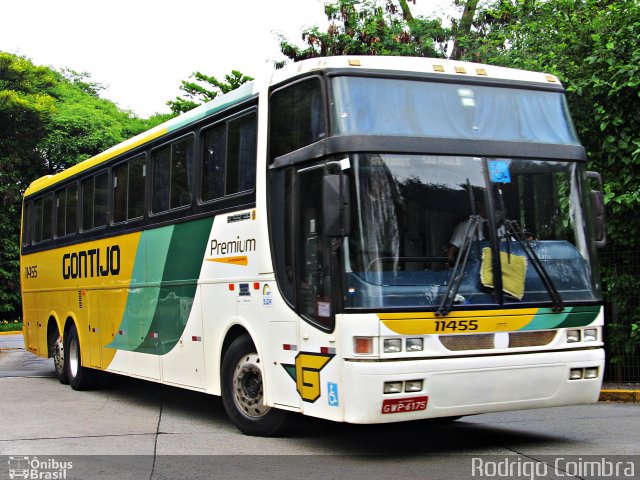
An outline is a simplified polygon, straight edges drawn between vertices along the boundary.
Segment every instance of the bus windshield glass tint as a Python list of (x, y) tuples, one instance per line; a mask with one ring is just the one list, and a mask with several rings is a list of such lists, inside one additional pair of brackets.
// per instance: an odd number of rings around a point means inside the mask
[[(535, 253), (564, 302), (598, 300), (600, 296), (598, 276), (592, 261), (594, 257), (587, 201), (580, 188), (583, 171), (579, 164), (569, 162), (394, 154), (355, 154), (350, 157), (351, 199), (353, 208), (351, 234), (345, 241), (345, 294), (347, 308), (418, 307), (439, 305), (450, 286), (452, 268), (465, 240), (470, 250), (463, 271), (463, 279), (455, 298), (455, 305), (474, 304), (494, 305), (496, 301), (519, 304), (551, 302), (550, 295), (524, 249), (530, 247)], [(497, 244), (504, 281), (500, 295), (496, 295), (492, 257)], [(474, 213), (478, 219), (475, 231), (470, 226)]]

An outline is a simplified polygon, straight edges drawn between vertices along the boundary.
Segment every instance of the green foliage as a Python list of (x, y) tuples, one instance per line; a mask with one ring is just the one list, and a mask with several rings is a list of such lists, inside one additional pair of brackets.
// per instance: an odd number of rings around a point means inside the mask
[(302, 48), (280, 36), (280, 49), (285, 56), (295, 61), (311, 58), (334, 55), (392, 55), (444, 57), (447, 39), (447, 31), (438, 19), (429, 19), (412, 16), (407, 0), (394, 1), (390, 0), (335, 0), (325, 4), (325, 13), (330, 23), (326, 32), (315, 26), (302, 31), (302, 40), (307, 44)]
[(158, 119), (141, 120), (129, 112), (120, 111), (112, 102), (99, 98), (101, 85), (91, 82), (88, 74), (67, 69), (60, 71), (34, 65), (27, 58), (0, 52), (0, 197), (2, 204), (0, 211), (0, 314), (15, 318), (20, 315), (19, 268), (19, 233), (22, 194), (32, 181), (44, 175), (55, 173), (98, 153), (158, 123)]
[(636, 248), (636, 239), (640, 232), (640, 223), (634, 214), (640, 203), (640, 107), (640, 6), (636, 0), (516, 0), (498, 0), (480, 11), (467, 41), (471, 48), (466, 58), (530, 70), (546, 71), (557, 75), (565, 86), (576, 127), (589, 156), (590, 168), (601, 172), (606, 184), (605, 188), (608, 220), (608, 237), (613, 249)]
[(30, 181), (41, 175), (38, 146), (45, 136), (55, 109), (56, 100), (50, 91), (56, 81), (55, 74), (47, 68), (34, 66), (26, 59), (0, 52), (0, 240), (0, 315), (18, 316), (20, 302), (19, 285), (19, 249), (20, 205), (22, 193)]
[(195, 72), (190, 76), (196, 81), (182, 81), (180, 89), (184, 92), (183, 96), (167, 102), (174, 116), (188, 111), (221, 95), (236, 89), (246, 82), (253, 80), (253, 78), (245, 75), (236, 70), (232, 70), (231, 73), (224, 76), (224, 81), (220, 81), (216, 77), (206, 75), (200, 72)]
[(21, 332), (23, 324), (21, 320), (0, 320), (0, 332)]

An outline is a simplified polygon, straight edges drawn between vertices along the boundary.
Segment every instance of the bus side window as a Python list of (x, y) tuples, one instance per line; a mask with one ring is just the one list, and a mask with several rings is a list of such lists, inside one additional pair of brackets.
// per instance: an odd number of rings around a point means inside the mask
[(55, 192), (56, 223), (56, 237), (60, 238), (65, 236), (66, 218), (65, 208), (66, 206), (66, 194), (67, 190), (64, 188)]
[(66, 201), (65, 210), (66, 224), (65, 235), (69, 235), (75, 233), (77, 229), (77, 214), (78, 192), (77, 185), (75, 183), (66, 188)]
[(86, 231), (95, 228), (105, 226), (107, 221), (107, 201), (108, 175), (106, 171), (82, 181), (82, 229)]
[(142, 217), (144, 213), (145, 183), (144, 179), (145, 175), (145, 157), (141, 156), (113, 168), (114, 222), (119, 223)]
[(325, 137), (325, 115), (321, 84), (319, 79), (314, 77), (276, 91), (272, 94), (270, 102), (270, 122), (271, 127), (269, 143), (270, 153), (269, 157), (271, 162), (278, 157), (316, 142)]
[(226, 196), (255, 189), (257, 134), (257, 115), (255, 111), (216, 125), (204, 132), (203, 139), (202, 175), (202, 201), (214, 200)]
[(23, 234), (23, 246), (28, 246), (32, 243), (33, 233), (33, 213), (34, 207), (33, 202), (29, 201), (24, 203)]
[(193, 162), (193, 138), (186, 138), (156, 150), (152, 154), (153, 173), (152, 208), (153, 213), (159, 213), (190, 204), (192, 196)]
[(225, 172), (226, 124), (224, 123), (206, 131), (203, 142), (202, 187), (202, 200), (207, 201), (223, 197), (225, 192)]
[(43, 213), (44, 201), (42, 197), (34, 202), (34, 214), (33, 237), (33, 242), (38, 243), (42, 242), (42, 231)]
[(255, 186), (256, 165), (257, 131), (257, 114), (254, 112), (233, 120), (228, 123), (227, 159), (227, 195), (252, 190)]
[(310, 321), (325, 329), (333, 330), (333, 321), (334, 315), (331, 300), (331, 274), (329, 262), (329, 254), (324, 236), (324, 227), (322, 223), (322, 181), (324, 174), (324, 169), (317, 169), (299, 173), (297, 191), (298, 199), (297, 226), (299, 238), (297, 243), (299, 250), (298, 262), (299, 267), (297, 271), (301, 273), (298, 288), (298, 306), (300, 314)]
[(54, 197), (53, 193), (49, 193), (44, 197), (43, 212), (42, 235), (42, 241), (46, 241), (51, 240), (52, 236), (53, 214), (54, 201)]

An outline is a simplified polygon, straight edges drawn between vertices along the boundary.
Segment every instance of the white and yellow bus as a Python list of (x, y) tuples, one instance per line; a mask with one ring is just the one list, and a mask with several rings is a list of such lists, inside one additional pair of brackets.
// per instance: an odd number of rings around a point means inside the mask
[(224, 406), (234, 425), (249, 435), (270, 435), (280, 431), (292, 411), (344, 423), (382, 423), (592, 402), (598, 399), (603, 374), (602, 307), (595, 249), (602, 236), (601, 192), (589, 190), (585, 154), (572, 125), (561, 84), (554, 76), (483, 65), (422, 58), (340, 57), (307, 60), (275, 72), (265, 82), (252, 82), (54, 176), (37, 179), (24, 194), (21, 264), (25, 346), (34, 354), (53, 357), (59, 379), (77, 390), (96, 385), (101, 370), (222, 396)]

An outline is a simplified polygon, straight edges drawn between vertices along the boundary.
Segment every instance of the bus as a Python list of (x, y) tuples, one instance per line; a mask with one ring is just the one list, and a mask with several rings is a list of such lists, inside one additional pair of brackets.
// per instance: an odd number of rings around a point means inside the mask
[(269, 436), (280, 432), (297, 413), (339, 422), (384, 423), (596, 402), (604, 370), (602, 298), (595, 249), (604, 242), (602, 190), (598, 174), (585, 171), (586, 157), (571, 120), (562, 86), (555, 76), (492, 66), (427, 58), (346, 56), (305, 60), (275, 71), (263, 81), (254, 81), (57, 174), (33, 181), (24, 194), (21, 242), (21, 270), (25, 347), (36, 355), (53, 358), (58, 379), (78, 391), (97, 386), (105, 371), (220, 396), (231, 421), (245, 434)]

